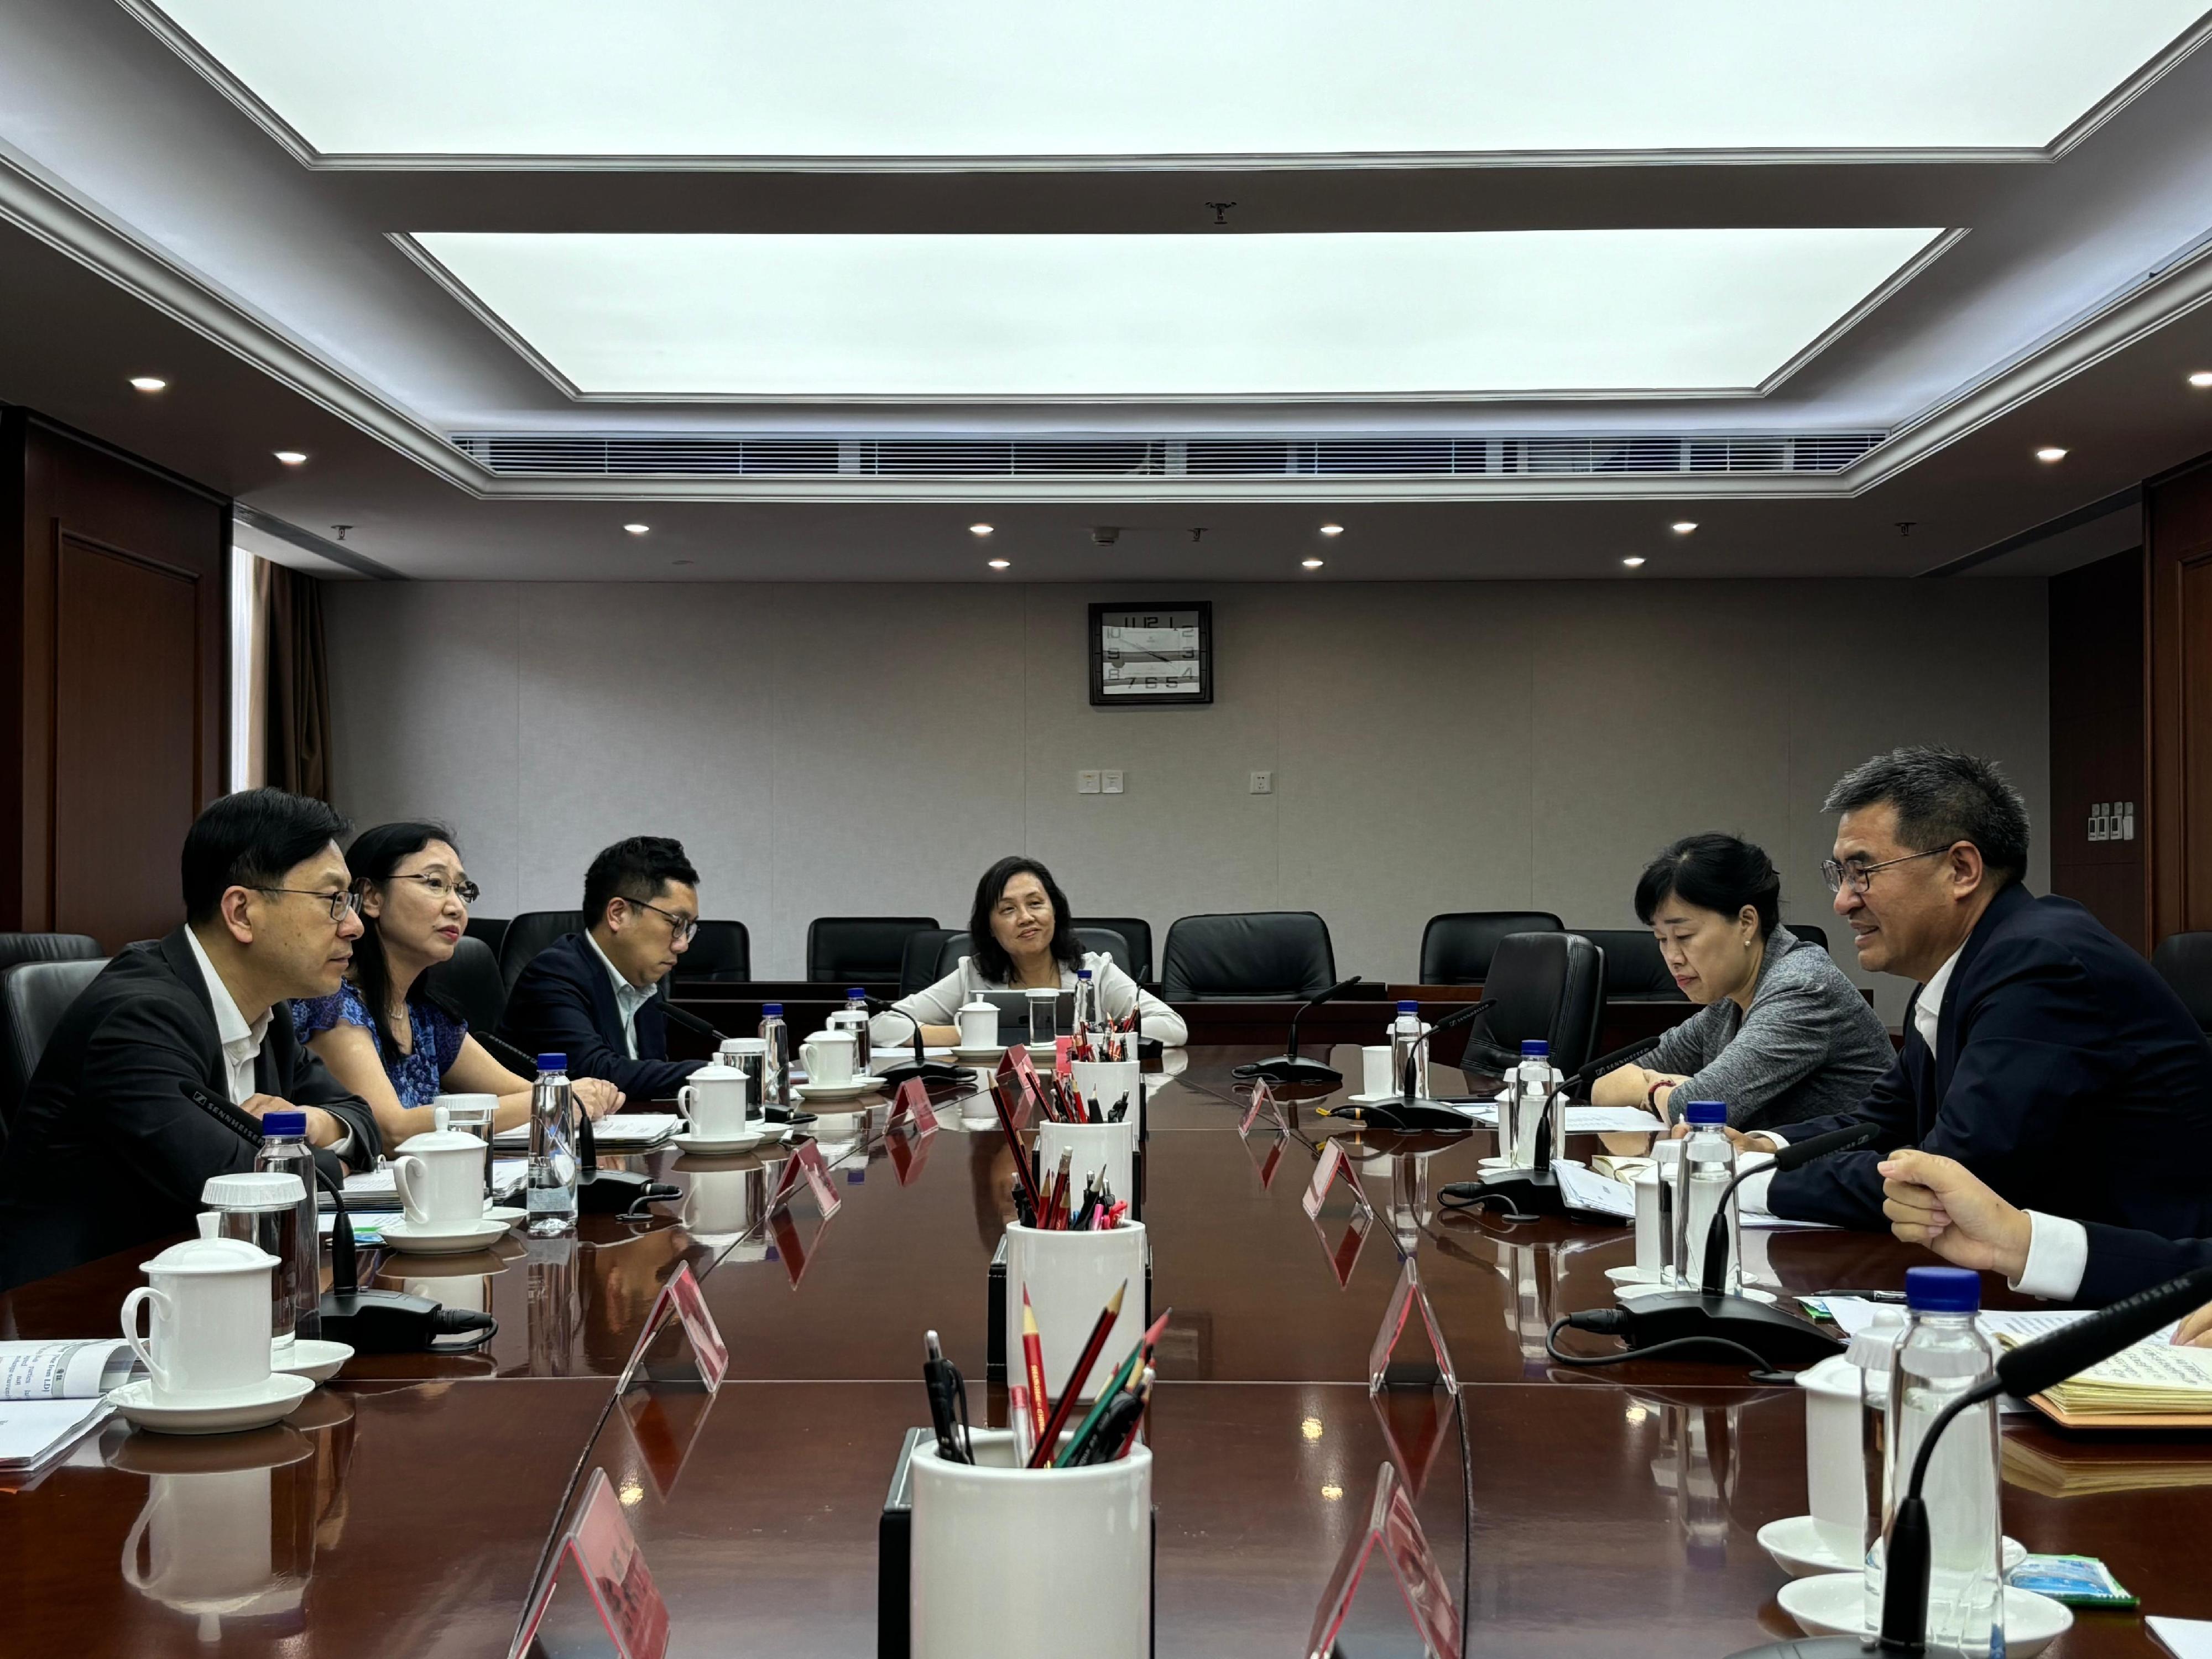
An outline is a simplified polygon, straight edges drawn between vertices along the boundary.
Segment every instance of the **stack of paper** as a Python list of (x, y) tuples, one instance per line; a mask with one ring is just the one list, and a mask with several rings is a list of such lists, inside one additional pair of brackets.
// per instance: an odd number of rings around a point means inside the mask
[(128, 1342), (118, 1340), (0, 1342), (0, 1475), (13, 1475), (47, 1462), (112, 1413), (104, 1395), (129, 1378), (135, 1362)]
[[(342, 1186), (348, 1211), (396, 1210), (401, 1206), (396, 1180), (389, 1163), (374, 1170), (347, 1176)], [(492, 1182), (494, 1200), (502, 1200), (520, 1189), (527, 1176), (528, 1159), (507, 1158), (494, 1159)]]
[[(1569, 1105), (1565, 1111), (1565, 1127), (1567, 1133), (1662, 1133), (1665, 1127), (1656, 1117), (1638, 1109)], [(1478, 1123), (1494, 1126), (1498, 1122), (1499, 1108), (1497, 1104), (1480, 1103), (1467, 1108), (1469, 1116)]]
[[(596, 1143), (600, 1151), (638, 1151), (657, 1146), (669, 1139), (684, 1120), (675, 1114), (623, 1111), (596, 1121), (593, 1127)], [(527, 1147), (529, 1133), (527, 1125), (499, 1133), (493, 1143), (499, 1147)]]

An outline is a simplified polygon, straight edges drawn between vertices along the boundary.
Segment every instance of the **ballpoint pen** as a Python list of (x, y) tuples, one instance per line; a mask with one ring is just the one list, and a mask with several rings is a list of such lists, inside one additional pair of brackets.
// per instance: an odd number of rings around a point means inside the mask
[[(936, 1330), (929, 1330), (925, 1334), (926, 1356), (923, 1371), (939, 1455), (947, 1462), (973, 1463), (972, 1444), (968, 1437), (963, 1380), (956, 1367), (944, 1358)], [(954, 1431), (957, 1425), (960, 1435), (956, 1441)]]

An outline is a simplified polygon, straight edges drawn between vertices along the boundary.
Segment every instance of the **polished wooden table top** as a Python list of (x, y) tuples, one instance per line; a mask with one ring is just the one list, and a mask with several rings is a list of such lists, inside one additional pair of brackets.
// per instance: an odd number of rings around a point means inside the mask
[[(804, 1198), (775, 1222), (763, 1213), (780, 1158), (642, 1159), (684, 1193), (645, 1224), (587, 1217), (575, 1242), (509, 1241), (480, 1258), (379, 1258), (378, 1279), (495, 1312), (501, 1332), (477, 1355), (363, 1357), (280, 1430), (198, 1443), (108, 1430), (27, 1490), (0, 1495), (1, 1626), (28, 1652), (504, 1653), (547, 1545), (594, 1467), (608, 1472), (672, 1610), (674, 1654), (873, 1652), (877, 1517), (900, 1436), (927, 1418), (917, 1375), (921, 1331), (933, 1325), (969, 1377), (976, 1420), (1003, 1419), (1003, 1392), (984, 1386), (986, 1268), (1007, 1213), (1008, 1151), (980, 1102), (945, 1102), (935, 1133), (883, 1132), (884, 1105), (817, 1123), (841, 1206), (826, 1222)], [(1146, 1197), (1157, 1310), (1173, 1306), (1148, 1437), (1157, 1451), (1159, 1650), (1203, 1656), (1295, 1652), (1386, 1461), (1402, 1470), (1477, 1653), (1723, 1655), (1792, 1628), (1772, 1599), (1784, 1577), (1754, 1542), (1760, 1525), (1804, 1510), (1803, 1407), (1796, 1389), (1750, 1387), (1741, 1366), (1672, 1362), (1574, 1370), (1546, 1355), (1544, 1330), (1564, 1312), (1612, 1304), (1604, 1270), (1633, 1257), (1626, 1229), (1440, 1214), (1437, 1189), (1471, 1175), (1491, 1136), (1394, 1140), (1298, 1107), (1288, 1135), (1239, 1135), (1233, 1065), (1263, 1051), (1194, 1048), (1152, 1083)], [(2031, 1548), (2101, 1555), (2153, 1613), (2212, 1619), (2202, 1539), (2212, 1443), (2069, 1439), (2032, 1419), (2007, 1419), (2005, 1527)], [(731, 1351), (731, 1379), (714, 1397), (662, 1366), (618, 1398), (613, 1389), (659, 1287), (689, 1262)], [(1881, 1237), (1798, 1230), (1747, 1234), (1755, 1273), (1786, 1291), (1895, 1287), (1919, 1255)], [(1366, 1389), (1367, 1355), (1404, 1247), (1417, 1263), (1465, 1390)], [(104, 1334), (149, 1249), (23, 1287), (0, 1303), (0, 1336)], [(1344, 1283), (1297, 1197), (1325, 1137), (1341, 1137), (1378, 1215)], [(1348, 1655), (1418, 1651), (1385, 1569), (1374, 1566), (1342, 1638)], [(2052, 1652), (2063, 1659), (2159, 1652), (2134, 1613), (2085, 1613)], [(1425, 1357), (1413, 1328), (1401, 1357)]]

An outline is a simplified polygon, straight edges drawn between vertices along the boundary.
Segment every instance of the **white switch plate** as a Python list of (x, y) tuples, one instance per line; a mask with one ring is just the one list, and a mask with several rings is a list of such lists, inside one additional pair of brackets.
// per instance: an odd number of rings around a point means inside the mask
[(1100, 775), (1103, 793), (1108, 794), (1119, 794), (1124, 793), (1124, 772), (1120, 769), (1103, 770)]
[(1268, 794), (1273, 793), (1273, 775), (1272, 771), (1255, 770), (1249, 774), (1249, 793), (1255, 794)]
[(1094, 794), (1101, 793), (1101, 774), (1097, 769), (1079, 771), (1078, 793)]

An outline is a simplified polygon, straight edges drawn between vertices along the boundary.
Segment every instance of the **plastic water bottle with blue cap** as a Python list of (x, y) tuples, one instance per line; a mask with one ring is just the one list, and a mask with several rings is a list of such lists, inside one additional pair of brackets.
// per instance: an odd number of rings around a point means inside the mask
[(526, 1188), (526, 1231), (531, 1237), (547, 1238), (572, 1236), (575, 1230), (578, 1164), (574, 1147), (571, 1087), (565, 1054), (547, 1053), (537, 1055), (538, 1075), (532, 1085), (530, 1152)]
[[(1723, 1102), (1689, 1102), (1684, 1115), (1690, 1127), (1676, 1170), (1677, 1188), (1674, 1207), (1674, 1260), (1686, 1285), (1695, 1286), (1703, 1282), (1704, 1253), (1711, 1222), (1736, 1172), (1735, 1149), (1726, 1135), (1727, 1111)], [(1736, 1198), (1727, 1194), (1729, 1259), (1724, 1291), (1730, 1296), (1741, 1293), (1741, 1255)]]
[[(1547, 1040), (1528, 1039), (1520, 1044), (1521, 1059), (1508, 1079), (1508, 1097), (1502, 1121), (1501, 1153), (1514, 1169), (1534, 1170), (1538, 1139), (1552, 1103), (1554, 1081)], [(1553, 1156), (1562, 1155), (1565, 1148), (1555, 1142), (1550, 1149)]]

